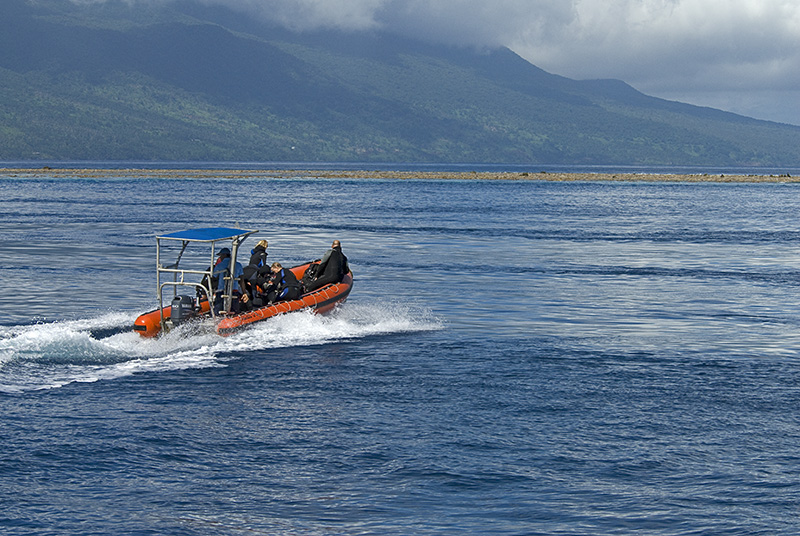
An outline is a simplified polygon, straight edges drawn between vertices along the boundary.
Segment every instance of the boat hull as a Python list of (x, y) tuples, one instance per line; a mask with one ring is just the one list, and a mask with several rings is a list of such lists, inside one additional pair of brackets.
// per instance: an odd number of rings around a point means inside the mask
[[(215, 328), (217, 333), (222, 336), (227, 336), (255, 323), (260, 322), (281, 314), (306, 309), (310, 309), (317, 313), (325, 313), (331, 310), (338, 304), (346, 300), (352, 287), (353, 281), (353, 272), (348, 272), (340, 283), (328, 285), (306, 294), (295, 300), (284, 301), (242, 313), (225, 316), (220, 319)], [(171, 318), (171, 306), (161, 308), (140, 315), (134, 323), (134, 330), (145, 338), (157, 337), (162, 331), (162, 313), (165, 320)], [(195, 317), (210, 317), (210, 305), (207, 299), (199, 303), (200, 310), (196, 313)], [(299, 281), (311, 263), (291, 268)]]
[[(250, 311), (221, 318), (216, 327), (216, 332), (224, 337), (255, 323), (286, 313), (306, 309), (310, 309), (317, 313), (325, 313), (333, 309), (336, 305), (345, 301), (349, 294), (352, 287), (353, 278), (352, 273), (347, 273), (340, 283), (327, 285), (310, 293), (305, 294), (296, 300), (284, 301)], [(296, 271), (301, 268), (299, 280), (308, 265), (291, 269)]]

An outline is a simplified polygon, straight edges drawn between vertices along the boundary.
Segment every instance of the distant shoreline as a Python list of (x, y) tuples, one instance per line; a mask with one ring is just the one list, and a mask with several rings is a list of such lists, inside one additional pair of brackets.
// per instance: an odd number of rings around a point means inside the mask
[(55, 168), (44, 167), (40, 168), (0, 168), (0, 176), (31, 178), (53, 177), (58, 178), (117, 178), (134, 176), (144, 178), (232, 178), (311, 178), (334, 179), (386, 179), (409, 180), (480, 180), (590, 182), (595, 181), (624, 182), (694, 182), (743, 183), (789, 183), (800, 182), (800, 177), (787, 174), (774, 175), (708, 174), (616, 173), (602, 173), (582, 172), (574, 173), (552, 172), (500, 172), (466, 171), (459, 172), (435, 171), (341, 170), (324, 170), (282, 169), (278, 170), (170, 169), (133, 169)]

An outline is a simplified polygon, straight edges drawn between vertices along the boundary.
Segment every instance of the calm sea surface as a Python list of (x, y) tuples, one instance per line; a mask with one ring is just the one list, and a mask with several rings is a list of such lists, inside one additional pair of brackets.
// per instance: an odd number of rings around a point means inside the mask
[[(696, 184), (337, 180), (306, 179), (156, 180), (140, 177), (119, 179), (0, 178), (0, 533), (12, 535), (751, 535), (800, 534), (800, 184)], [(202, 226), (254, 227), (270, 244), (270, 259), (293, 264), (321, 256), (334, 238), (340, 239), (356, 276), (348, 303), (329, 316), (288, 314), (230, 338), (172, 333), (158, 340), (142, 340), (129, 329), (136, 315), (155, 306), (155, 234)]]

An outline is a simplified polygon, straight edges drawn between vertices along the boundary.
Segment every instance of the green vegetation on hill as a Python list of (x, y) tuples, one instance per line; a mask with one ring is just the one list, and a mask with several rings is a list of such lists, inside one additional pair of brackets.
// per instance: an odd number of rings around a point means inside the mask
[(232, 13), (190, 4), (135, 9), (122, 1), (79, 6), (51, 0), (7, 0), (0, 35), (0, 149), (0, 160), (33, 159), (109, 160), (478, 162), (685, 165), (796, 165), (800, 160), (800, 128), (750, 119), (723, 112), (651, 98), (618, 81), (575, 81), (545, 73), (506, 49), (484, 52), (428, 45), (384, 34), (346, 35), (331, 33), (300, 35), (258, 25)]

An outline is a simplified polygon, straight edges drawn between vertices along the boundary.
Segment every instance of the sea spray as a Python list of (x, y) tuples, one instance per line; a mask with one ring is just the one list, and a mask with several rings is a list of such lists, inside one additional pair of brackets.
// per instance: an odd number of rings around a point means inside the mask
[[(124, 377), (139, 373), (181, 370), (224, 366), (227, 361), (241, 354), (265, 349), (327, 344), (341, 341), (388, 334), (442, 329), (443, 322), (426, 309), (412, 305), (387, 302), (360, 304), (344, 304), (328, 315), (316, 315), (309, 311), (301, 311), (276, 317), (224, 339), (215, 333), (211, 323), (188, 323), (158, 338), (144, 339), (130, 329), (132, 315), (114, 312), (96, 318), (5, 328), (0, 332), (0, 391), (9, 393), (54, 388), (77, 382), (91, 382)], [(99, 332), (112, 334), (100, 337), (93, 335)]]

